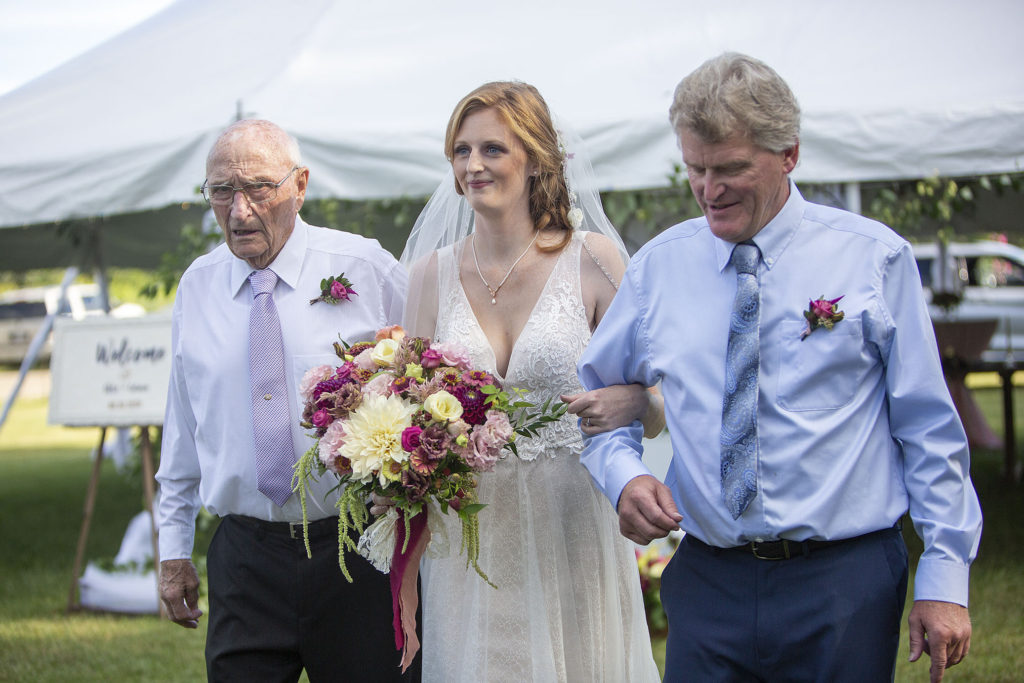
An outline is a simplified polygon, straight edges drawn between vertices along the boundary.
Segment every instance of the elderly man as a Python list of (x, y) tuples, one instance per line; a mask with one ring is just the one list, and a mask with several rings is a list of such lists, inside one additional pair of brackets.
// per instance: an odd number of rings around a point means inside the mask
[[(389, 580), (357, 555), (346, 558), (355, 583), (347, 584), (338, 567), (337, 496), (326, 476), (307, 500), (313, 559), (307, 559), (302, 536), (300, 501), (291, 491), (292, 465), (311, 443), (300, 427), (299, 380), (310, 367), (337, 361), (331, 346), (340, 337), (350, 342), (372, 338), (377, 329), (400, 320), (407, 286), (404, 270), (375, 240), (308, 225), (299, 218), (310, 171), (302, 166), (296, 141), (269, 121), (245, 120), (232, 125), (219, 136), (208, 155), (204, 191), (227, 242), (194, 262), (181, 278), (173, 311), (173, 359), (158, 480), (161, 487), (159, 548), (161, 556), (160, 592), (171, 619), (186, 628), (197, 628), (198, 576), (191, 560), (195, 521), (200, 504), (222, 519), (207, 555), (210, 601), (206, 656), (209, 680), (297, 680), (304, 667), (311, 680), (402, 680), (394, 641)], [(321, 280), (344, 277), (353, 289), (340, 298), (322, 296)]]
[(640, 461), (640, 426), (634, 425), (589, 438), (583, 462), (617, 509), (622, 532), (641, 544), (681, 527), (687, 535), (662, 576), (662, 598), (670, 621), (665, 680), (775, 680), (876, 681), (892, 679), (907, 585), (907, 557), (899, 522), (908, 510), (925, 548), (917, 569), (910, 625), (911, 660), (928, 651), (933, 681), (967, 654), (971, 630), (967, 607), (969, 567), (980, 539), (981, 513), (970, 479), (966, 439), (942, 379), (939, 357), (910, 245), (883, 225), (850, 213), (806, 202), (789, 177), (799, 155), (799, 108), (787, 84), (769, 66), (743, 55), (726, 54), (705, 63), (679, 84), (670, 113), (692, 187), (705, 216), (669, 228), (635, 254), (615, 299), (578, 365), (585, 388), (628, 382), (662, 383), (674, 455), (664, 485)]

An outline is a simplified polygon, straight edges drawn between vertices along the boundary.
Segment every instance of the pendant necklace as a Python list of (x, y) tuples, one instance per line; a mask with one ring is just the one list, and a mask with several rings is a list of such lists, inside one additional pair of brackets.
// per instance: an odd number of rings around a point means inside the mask
[(535, 231), (534, 238), (522, 253), (512, 264), (499, 284), (493, 288), (489, 285), (483, 275), (479, 265), (475, 243), (475, 234), (473, 238), (471, 245), (474, 257), (474, 261), (479, 278), (491, 295), (491, 301), (492, 305), (496, 305), (496, 297), (497, 293), (507, 280), (519, 262), (523, 259), (533, 246), (539, 235), (539, 231)]

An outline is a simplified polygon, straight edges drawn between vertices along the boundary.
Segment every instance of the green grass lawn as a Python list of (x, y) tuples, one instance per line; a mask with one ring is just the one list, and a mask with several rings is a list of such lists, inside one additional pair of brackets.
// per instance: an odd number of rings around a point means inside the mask
[[(65, 614), (74, 556), (98, 429), (70, 429), (45, 425), (46, 399), (18, 400), (0, 435), (0, 535), (4, 552), (0, 556), (0, 681), (197, 681), (205, 679), (203, 656), (205, 621), (198, 631), (185, 630), (155, 617), (135, 617), (87, 613)], [(981, 551), (972, 571), (971, 601), (974, 635), (970, 657), (946, 676), (949, 681), (1018, 681), (1024, 668), (1024, 487), (1001, 479), (1002, 453), (982, 452), (974, 454), (973, 475), (986, 517)], [(104, 462), (86, 557), (93, 560), (113, 558), (129, 521), (143, 506), (140, 480), (118, 474), (111, 463)], [(897, 670), (897, 681), (928, 681), (928, 663), (907, 664), (906, 625)], [(978, 390), (979, 399), (997, 434), (1002, 434), (1000, 399), (997, 390)], [(908, 529), (907, 536), (912, 558), (921, 551), (916, 536)], [(660, 664), (664, 655), (664, 641), (652, 644)], [(1024, 390), (1019, 390), (1018, 406), (1024, 405)], [(1017, 422), (1023, 433), (1024, 418)], [(1024, 444), (1024, 432), (1017, 442)]]

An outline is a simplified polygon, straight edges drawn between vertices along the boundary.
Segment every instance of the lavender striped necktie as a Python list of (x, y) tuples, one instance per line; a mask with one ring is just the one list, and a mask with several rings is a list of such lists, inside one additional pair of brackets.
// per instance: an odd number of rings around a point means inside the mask
[(273, 295), (278, 276), (270, 269), (252, 271), (249, 277), (253, 295), (253, 301), (250, 318), (249, 353), (254, 436), (254, 457), (259, 491), (279, 506), (284, 506), (292, 492), (291, 485), (295, 456), (291, 433), (291, 419), (288, 406), (283, 343), (280, 321)]
[(735, 246), (730, 260), (737, 270), (737, 289), (731, 316), (726, 359), (726, 371), (720, 439), (721, 449), (721, 478), (723, 500), (734, 520), (741, 516), (757, 494), (758, 443), (757, 432), (757, 414), (759, 351), (759, 286), (757, 271), (760, 255), (758, 248), (752, 243), (742, 243)]

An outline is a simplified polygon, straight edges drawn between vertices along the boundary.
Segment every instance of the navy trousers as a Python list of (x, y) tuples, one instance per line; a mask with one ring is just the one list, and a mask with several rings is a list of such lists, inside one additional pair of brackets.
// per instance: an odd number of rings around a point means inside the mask
[(686, 536), (663, 573), (661, 593), (669, 624), (664, 681), (773, 681), (868, 682), (893, 680), (900, 627), (907, 588), (907, 551), (900, 531), (894, 528), (823, 548), (785, 560), (760, 560), (749, 551), (716, 549)]
[(229, 516), (222, 519), (208, 550), (208, 568), (210, 612), (206, 648), (208, 680), (213, 681), (297, 681), (304, 667), (311, 682), (374, 681), (418, 681), (419, 657), (404, 677), (399, 671), (400, 653), (395, 647), (389, 579), (356, 554), (348, 553), (345, 560), (355, 582), (349, 584), (338, 567), (337, 522), (319, 522), (312, 536), (312, 558), (307, 558), (301, 534), (275, 533), (249, 519)]

